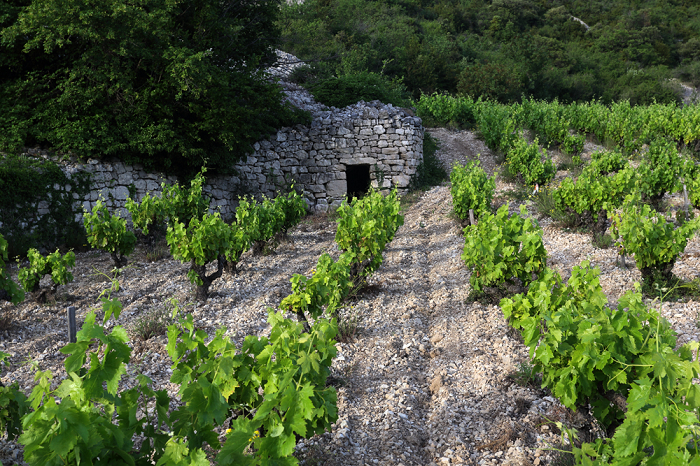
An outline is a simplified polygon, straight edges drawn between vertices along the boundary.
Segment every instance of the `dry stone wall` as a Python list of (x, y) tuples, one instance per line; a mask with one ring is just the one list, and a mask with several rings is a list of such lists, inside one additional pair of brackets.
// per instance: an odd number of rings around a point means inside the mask
[[(362, 102), (340, 109), (325, 106), (315, 101), (306, 90), (286, 80), (287, 75), (301, 62), (291, 55), (279, 51), (279, 67), (268, 70), (270, 75), (278, 78), (289, 103), (310, 112), (312, 117), (311, 125), (283, 128), (269, 138), (254, 144), (255, 151), (245, 161), (234, 166), (236, 175), (209, 177), (204, 190), (212, 199), (212, 210), (218, 209), (226, 219), (233, 217), (240, 195), (273, 196), (276, 191), (293, 183), (302, 191), (310, 209), (323, 212), (340, 205), (350, 187), (365, 184), (385, 188), (396, 186), (401, 194), (405, 192), (423, 157), (422, 148), (424, 132), (420, 118), (414, 116), (411, 110), (386, 105), (378, 101)], [(69, 162), (57, 161), (69, 177), (81, 171), (90, 173), (92, 190), (84, 198), (73, 193), (74, 200), (90, 211), (100, 197), (104, 199), (109, 207), (128, 217), (128, 213), (124, 207), (127, 196), (139, 200), (147, 193), (160, 193), (162, 182), (175, 183), (175, 178), (149, 172), (138, 165), (130, 166), (118, 161), (111, 162), (92, 160), (82, 163), (73, 160)], [(48, 212), (48, 204), (39, 202), (36, 213), (40, 218)], [(49, 157), (40, 151), (30, 150), (30, 155)], [(70, 187), (54, 186), (57, 191), (70, 191)], [(367, 180), (357, 180), (358, 173), (365, 175)], [(77, 213), (76, 220), (81, 221), (82, 215)]]
[[(361, 103), (341, 109), (333, 109), (315, 114), (311, 125), (280, 129), (275, 135), (254, 145), (255, 152), (235, 167), (237, 175), (210, 177), (204, 191), (212, 198), (212, 209), (219, 209), (225, 218), (234, 215), (238, 197), (242, 195), (273, 196), (276, 191), (292, 182), (303, 192), (310, 209), (323, 212), (340, 204), (348, 192), (348, 166), (367, 165), (371, 186), (388, 188), (396, 185), (401, 193), (406, 191), (418, 165), (422, 160), (422, 146), (424, 131), (419, 118), (410, 115), (409, 111), (376, 102)], [(138, 165), (130, 166), (118, 161), (108, 162), (88, 160), (85, 164), (60, 162), (68, 177), (82, 170), (90, 173), (92, 189), (86, 199), (75, 199), (87, 209), (91, 209), (99, 198), (104, 198), (109, 206), (128, 216), (124, 206), (128, 196), (139, 200), (147, 193), (159, 193), (161, 182), (174, 183), (176, 178), (148, 172)], [(39, 215), (46, 214), (45, 209), (39, 206)]]

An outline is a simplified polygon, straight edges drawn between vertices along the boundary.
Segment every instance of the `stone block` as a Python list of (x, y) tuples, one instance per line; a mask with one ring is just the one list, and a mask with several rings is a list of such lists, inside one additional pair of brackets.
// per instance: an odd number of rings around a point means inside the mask
[(334, 198), (339, 198), (344, 196), (347, 192), (347, 180), (334, 180), (326, 183), (326, 192), (329, 197)]
[(146, 180), (146, 191), (151, 193), (154, 192), (159, 191), (160, 187), (160, 186), (156, 181), (152, 180), (148, 179), (150, 180)]
[(114, 198), (120, 201), (126, 201), (127, 197), (129, 197), (129, 191), (127, 187), (125, 186), (117, 186), (114, 190), (113, 194)]

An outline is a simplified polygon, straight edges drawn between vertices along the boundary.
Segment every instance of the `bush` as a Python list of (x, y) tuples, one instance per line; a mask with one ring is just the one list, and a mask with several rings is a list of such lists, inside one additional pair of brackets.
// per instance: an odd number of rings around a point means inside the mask
[(160, 197), (152, 196), (148, 193), (143, 197), (140, 204), (128, 197), (125, 208), (130, 212), (134, 226), (142, 231), (144, 235), (149, 235), (149, 225), (153, 224), (158, 227), (162, 226), (166, 221), (170, 226), (177, 222), (183, 222), (187, 227), (192, 219), (202, 217), (209, 209), (210, 201), (203, 193), (203, 187), (205, 182), (204, 175), (207, 168), (203, 168), (191, 181), (189, 188), (182, 188), (178, 182), (172, 185), (161, 184), (162, 191)]
[(280, 305), (280, 309), (293, 312), (298, 315), (299, 320), (305, 322), (308, 330), (309, 326), (306, 314), (310, 315), (313, 319), (317, 319), (324, 315), (331, 316), (335, 315), (339, 306), (351, 289), (352, 283), (350, 266), (353, 258), (351, 253), (343, 253), (336, 262), (325, 252), (319, 259), (312, 276), (308, 278), (300, 274), (296, 274), (291, 278), (292, 294), (283, 299)]
[(483, 213), (477, 225), (470, 225), (464, 229), (465, 245), (461, 258), (472, 271), (470, 283), (474, 291), (482, 292), (484, 286), (502, 285), (507, 282), (516, 284), (516, 278), (522, 286), (528, 286), (533, 279), (533, 275), (540, 275), (546, 267), (547, 254), (543, 243), (541, 231), (534, 220), (530, 218), (523, 218), (526, 214), (525, 206), (521, 206), (520, 214), (508, 217), (509, 205), (507, 204), (498, 209), (496, 215), (487, 212)]
[(94, 248), (102, 249), (110, 254), (117, 269), (124, 267), (128, 262), (127, 256), (134, 252), (136, 244), (136, 237), (134, 233), (127, 230), (126, 224), (126, 220), (118, 216), (112, 216), (102, 200), (98, 200), (91, 213), (84, 211), (83, 220), (89, 244)]
[(240, 199), (236, 212), (236, 220), (239, 227), (243, 229), (248, 238), (253, 244), (253, 254), (257, 256), (263, 254), (270, 241), (276, 233), (280, 232), (285, 224), (286, 218), (285, 212), (282, 209), (282, 203), (278, 204), (264, 196), (262, 203), (258, 203), (254, 198), (249, 199), (245, 198)]
[(652, 201), (657, 201), (662, 198), (666, 192), (672, 192), (676, 190), (679, 180), (683, 174), (683, 161), (678, 151), (674, 142), (663, 139), (656, 139), (650, 145), (649, 150), (645, 157), (644, 161), (639, 168), (640, 190), (643, 195)]
[(18, 278), (24, 289), (29, 292), (39, 291), (40, 281), (45, 275), (50, 275), (53, 283), (51, 293), (54, 293), (59, 285), (64, 285), (72, 281), (74, 277), (68, 269), (75, 266), (75, 254), (71, 251), (62, 256), (58, 250), (44, 258), (36, 249), (30, 249), (28, 252), (29, 268), (19, 268)]
[[(218, 213), (214, 214), (204, 214), (201, 219), (197, 218), (192, 219), (188, 226), (180, 222), (176, 222), (168, 227), (167, 240), (172, 256), (183, 263), (190, 263), (190, 269), (187, 275), (190, 281), (195, 287), (195, 298), (200, 301), (206, 301), (209, 293), (209, 288), (214, 280), (220, 277), (223, 272), (225, 257), (232, 254), (234, 232), (230, 226), (223, 222)], [(217, 270), (206, 276), (207, 264), (217, 260)]]
[(489, 177), (478, 162), (470, 162), (466, 167), (459, 164), (454, 166), (450, 175), (451, 185), (451, 193), (453, 201), (453, 208), (456, 214), (461, 220), (465, 220), (469, 218), (469, 210), (473, 210), (477, 217), (484, 212), (488, 212), (491, 207), (491, 203), (495, 189), (495, 181), (494, 177)]
[(544, 185), (550, 181), (554, 176), (556, 172), (556, 168), (553, 162), (548, 158), (545, 150), (540, 150), (537, 137), (532, 144), (528, 144), (526, 140), (522, 137), (517, 138), (507, 155), (508, 170), (512, 176), (519, 176), (527, 185), (532, 186), (536, 184), (540, 185)]
[(0, 150), (13, 150), (38, 143), (86, 157), (122, 156), (127, 162), (141, 162), (147, 167), (185, 173), (195, 172), (205, 163), (212, 169), (230, 171), (233, 164), (251, 150), (253, 144), (279, 128), (301, 122), (304, 117), (283, 103), (281, 90), (258, 71), (273, 62), (277, 33), (275, 21), (280, 9), (276, 2), (233, 3), (210, 0), (134, 4), (121, 0), (99, 6), (79, 1), (34, 0), (19, 7), (8, 7), (2, 18), (3, 37), (0, 72)]
[(10, 277), (6, 269), (6, 264), (8, 260), (8, 244), (1, 234), (0, 235), (0, 298), (9, 301), (14, 304), (17, 304), (23, 301), (25, 297), (25, 293)]
[(400, 203), (396, 188), (385, 198), (379, 191), (371, 189), (362, 199), (355, 198), (350, 205), (346, 201), (337, 209), (338, 225), (335, 240), (340, 249), (351, 254), (351, 277), (355, 280), (366, 277), (378, 269), (383, 260), (382, 253), (386, 246), (393, 238), (397, 230), (403, 223), (403, 217), (400, 213)]
[(591, 161), (588, 169), (596, 173), (603, 174), (603, 175), (618, 171), (624, 168), (628, 161), (623, 156), (621, 152), (615, 151), (598, 151), (591, 154)]
[(354, 104), (361, 100), (368, 102), (377, 100), (385, 104), (390, 104), (400, 107), (406, 107), (410, 106), (407, 93), (401, 81), (391, 79), (381, 74), (365, 71), (328, 78), (307, 86), (317, 101), (329, 106), (341, 108)]
[(542, 372), (542, 386), (548, 388), (568, 408), (573, 409), (590, 404), (596, 417), (606, 426), (618, 425), (622, 417), (622, 411), (610, 402), (606, 394), (616, 393), (625, 397), (630, 389), (630, 383), (651, 372), (651, 367), (639, 363), (659, 345), (663, 349), (674, 349), (675, 337), (667, 322), (656, 313), (645, 307), (639, 293), (627, 292), (620, 300), (616, 309), (609, 308), (599, 280), (600, 271), (590, 267), (587, 261), (574, 268), (567, 283), (563, 283), (557, 272), (547, 269), (539, 279), (532, 283), (528, 292), (501, 301), (503, 313), (513, 327), (521, 330), (525, 345), (529, 347), (535, 372)]
[(285, 195), (280, 194), (274, 199), (275, 205), (284, 213), (284, 221), (281, 227), (281, 231), (286, 234), (288, 230), (298, 224), (301, 219), (307, 214), (307, 204), (303, 197), (294, 189), (294, 185), (292, 185), (289, 193)]
[(630, 196), (623, 207), (621, 213), (613, 213), (611, 217), (613, 221), (611, 229), (611, 236), (620, 243), (620, 254), (633, 255), (637, 266), (641, 272), (646, 291), (653, 292), (655, 283), (662, 288), (672, 285), (672, 270), (676, 260), (685, 249), (688, 241), (700, 228), (700, 217), (686, 222), (681, 226), (677, 228), (663, 216), (654, 211), (646, 203), (639, 208), (635, 203), (635, 199)]
[(573, 216), (574, 224), (578, 226), (592, 226), (595, 234), (603, 234), (606, 229), (607, 212), (621, 205), (625, 197), (633, 190), (636, 179), (635, 170), (629, 165), (613, 175), (605, 175), (601, 173), (600, 166), (594, 159), (593, 163), (585, 168), (581, 174), (575, 181), (566, 177), (552, 193), (556, 208)]

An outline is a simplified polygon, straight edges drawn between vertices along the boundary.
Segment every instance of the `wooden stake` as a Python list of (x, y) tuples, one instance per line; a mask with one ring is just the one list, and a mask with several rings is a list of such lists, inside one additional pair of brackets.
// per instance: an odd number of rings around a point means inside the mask
[(469, 215), (470, 223), (471, 225), (475, 225), (476, 223), (474, 218), (474, 214), (473, 209), (470, 209), (469, 211)]

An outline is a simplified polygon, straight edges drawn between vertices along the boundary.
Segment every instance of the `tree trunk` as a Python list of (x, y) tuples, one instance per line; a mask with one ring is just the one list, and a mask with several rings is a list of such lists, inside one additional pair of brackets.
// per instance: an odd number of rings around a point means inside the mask
[(126, 266), (128, 262), (128, 258), (125, 256), (120, 255), (115, 252), (114, 251), (111, 255), (113, 261), (115, 266), (115, 268), (120, 269)]
[(203, 284), (195, 286), (195, 297), (197, 301), (203, 302), (207, 300), (211, 283), (222, 275), (224, 266), (224, 259), (222, 255), (217, 258), (217, 270), (210, 275), (206, 277), (206, 264), (199, 266), (192, 260), (191, 268), (198, 276)]
[(257, 241), (253, 242), (252, 250), (253, 256), (259, 256), (263, 255), (266, 243), (265, 241)]

